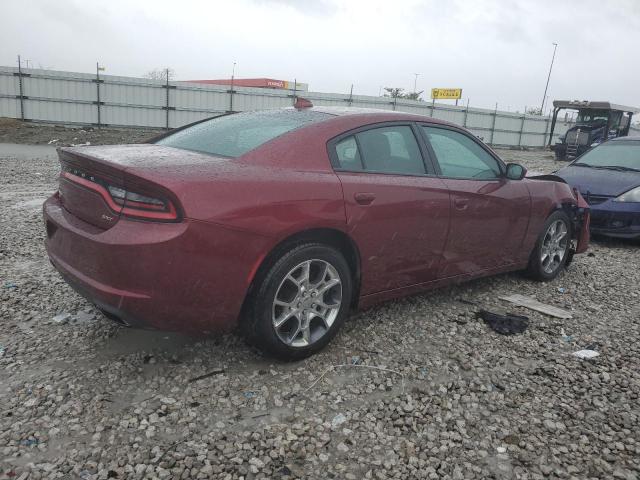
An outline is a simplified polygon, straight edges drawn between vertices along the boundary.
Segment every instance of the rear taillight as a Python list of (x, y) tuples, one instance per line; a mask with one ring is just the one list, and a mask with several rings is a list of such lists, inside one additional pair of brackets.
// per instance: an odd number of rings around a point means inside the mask
[(118, 187), (110, 186), (107, 189), (113, 201), (122, 207), (121, 213), (127, 216), (150, 219), (171, 220), (177, 220), (176, 210), (170, 201), (141, 194), (130, 191)]
[(130, 217), (151, 220), (170, 221), (174, 221), (178, 219), (177, 212), (172, 202), (168, 199), (153, 197), (130, 191), (119, 188), (110, 187), (108, 189), (112, 198), (117, 204), (122, 206), (121, 214)]
[(161, 221), (178, 221), (178, 213), (173, 203), (168, 199), (158, 196), (139, 193), (110, 184), (105, 180), (72, 168), (65, 168), (60, 175), (68, 180), (99, 193), (111, 210), (125, 216), (139, 219)]

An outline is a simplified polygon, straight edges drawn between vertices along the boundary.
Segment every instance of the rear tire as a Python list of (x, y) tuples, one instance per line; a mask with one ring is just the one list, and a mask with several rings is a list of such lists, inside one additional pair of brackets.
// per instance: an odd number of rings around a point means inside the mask
[(349, 312), (352, 294), (352, 275), (347, 262), (340, 252), (324, 244), (308, 243), (294, 247), (280, 256), (257, 280), (249, 299), (245, 316), (245, 333), (249, 342), (270, 356), (287, 361), (303, 359), (319, 351), (329, 343), (343, 324)]
[(570, 248), (572, 233), (570, 220), (567, 214), (562, 211), (556, 211), (549, 216), (543, 227), (540, 235), (531, 254), (527, 271), (528, 275), (532, 278), (539, 281), (548, 281), (555, 278), (569, 261), (571, 255)]

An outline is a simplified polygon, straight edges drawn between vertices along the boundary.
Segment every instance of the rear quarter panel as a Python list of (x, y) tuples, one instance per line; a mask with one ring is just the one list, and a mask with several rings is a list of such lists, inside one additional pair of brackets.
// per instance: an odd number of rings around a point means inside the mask
[[(236, 242), (224, 242), (224, 250), (212, 249), (207, 253), (202, 251), (203, 258), (209, 258), (209, 264), (217, 258), (215, 264), (220, 264), (219, 259), (235, 259), (237, 272), (242, 272), (237, 279), (233, 274), (226, 277), (230, 283), (233, 277), (236, 287), (246, 289), (261, 262), (275, 246), (290, 235), (313, 228), (331, 228), (343, 231), (347, 228), (341, 183), (331, 168), (299, 169), (259, 162), (249, 163), (241, 158), (231, 159), (211, 157), (210, 161), (185, 165), (150, 168), (129, 168), (129, 173), (161, 185), (171, 191), (178, 201), (186, 218), (190, 221), (218, 228), (218, 232), (226, 238), (235, 238)], [(212, 239), (202, 238), (202, 246), (210, 244)]]
[(177, 195), (188, 217), (197, 220), (219, 224), (233, 229), (244, 230), (264, 236), (282, 236), (302, 229), (316, 227), (329, 227), (345, 229), (345, 217), (341, 185), (336, 175), (332, 172), (322, 172), (294, 171), (283, 168), (240, 165), (221, 175), (219, 172), (211, 175), (204, 174), (197, 180), (192, 180), (182, 188), (176, 184), (170, 187)]

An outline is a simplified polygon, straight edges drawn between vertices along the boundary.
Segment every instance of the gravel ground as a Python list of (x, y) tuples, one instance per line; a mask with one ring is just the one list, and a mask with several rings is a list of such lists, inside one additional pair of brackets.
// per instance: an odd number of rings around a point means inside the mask
[(8, 143), (42, 145), (65, 146), (84, 144), (98, 145), (126, 143), (137, 143), (142, 142), (162, 132), (162, 130), (144, 129), (127, 129), (82, 127), (76, 126), (72, 127), (59, 125), (27, 123), (7, 118), (0, 118), (0, 143)]
[[(36, 479), (43, 478), (189, 478), (252, 479), (265, 478), (408, 479), (412, 478), (637, 479), (640, 475), (640, 304), (638, 293), (640, 249), (632, 242), (597, 241), (552, 283), (534, 283), (517, 274), (501, 275), (392, 302), (354, 315), (326, 350), (303, 362), (283, 364), (262, 357), (233, 335), (204, 339), (121, 328), (103, 317), (60, 279), (45, 257), (40, 205), (55, 188), (58, 165), (50, 147), (0, 148), (0, 401), (0, 478)], [(476, 318), (477, 304), (493, 310), (519, 312), (530, 316), (530, 327), (523, 335), (499, 336)], [(561, 320), (505, 304), (497, 296), (517, 292), (572, 311), (573, 319)], [(546, 152), (500, 152), (541, 172), (555, 169), (553, 161)], [(601, 354), (589, 361), (571, 355), (589, 345)], [(69, 314), (69, 319), (55, 321), (59, 314)]]

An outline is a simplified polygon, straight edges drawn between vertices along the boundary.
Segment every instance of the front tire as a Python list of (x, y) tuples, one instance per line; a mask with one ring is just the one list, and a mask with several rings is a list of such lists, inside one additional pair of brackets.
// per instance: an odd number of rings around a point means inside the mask
[(572, 234), (570, 220), (566, 213), (560, 211), (556, 211), (549, 216), (543, 227), (540, 235), (531, 254), (527, 271), (531, 278), (541, 281), (548, 281), (555, 278), (569, 261), (570, 253), (570, 246)]
[(352, 296), (352, 278), (350, 269), (343, 255), (333, 248), (322, 244), (304, 244), (293, 248), (281, 256), (257, 281), (256, 287), (249, 300), (246, 322), (246, 331), (249, 341), (265, 353), (283, 360), (298, 360), (312, 355), (327, 345), (336, 334), (348, 315)]

